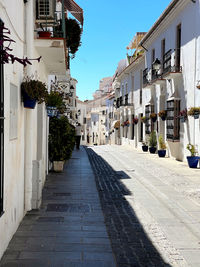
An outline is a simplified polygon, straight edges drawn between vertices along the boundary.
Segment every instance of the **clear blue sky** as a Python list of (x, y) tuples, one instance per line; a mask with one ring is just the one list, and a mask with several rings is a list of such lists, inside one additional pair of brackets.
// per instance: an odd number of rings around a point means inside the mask
[(71, 73), (72, 77), (78, 80), (77, 89), (77, 94), (80, 100), (92, 99), (92, 94), (99, 86), (99, 82), (102, 78), (114, 75), (118, 62), (122, 59), (126, 57), (126, 47), (134, 36), (136, 32), (144, 32), (148, 31), (161, 14), (171, 1), (169, 0), (139, 0), (74, 0), (84, 11), (84, 24), (82, 38), (82, 43), (75, 57), (71, 62)]

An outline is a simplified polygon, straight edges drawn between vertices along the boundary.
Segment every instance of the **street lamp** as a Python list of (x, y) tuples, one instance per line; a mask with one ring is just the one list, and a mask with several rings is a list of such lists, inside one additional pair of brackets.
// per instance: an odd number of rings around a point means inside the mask
[(154, 62), (152, 64), (153, 69), (156, 70), (157, 73), (160, 69), (161, 65), (161, 64), (160, 60), (157, 58), (156, 58)]

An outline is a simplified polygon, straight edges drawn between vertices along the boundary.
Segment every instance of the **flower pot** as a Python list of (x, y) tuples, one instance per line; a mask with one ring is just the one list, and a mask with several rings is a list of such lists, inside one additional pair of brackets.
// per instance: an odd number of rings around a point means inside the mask
[(197, 114), (194, 114), (194, 119), (198, 119), (199, 117), (199, 113), (195, 113)]
[(50, 117), (54, 117), (58, 115), (58, 111), (56, 107), (47, 106), (47, 115)]
[(147, 152), (148, 150), (148, 146), (147, 145), (143, 145), (142, 148), (143, 152)]
[(23, 96), (24, 108), (34, 109), (36, 105), (36, 100), (29, 97), (28, 94), (24, 93)]
[(157, 148), (155, 147), (149, 147), (149, 151), (151, 154), (155, 154)]
[(158, 156), (161, 157), (165, 157), (166, 153), (166, 150), (158, 150)]
[(62, 172), (63, 170), (64, 165), (64, 161), (53, 161), (53, 170), (56, 172)]
[(47, 31), (40, 31), (39, 33), (38, 31), (39, 37), (47, 38), (50, 38), (51, 36), (51, 32)]
[(188, 164), (190, 168), (197, 168), (197, 167), (200, 157), (196, 156), (188, 156), (187, 158)]
[(184, 123), (186, 120), (187, 119), (183, 116), (180, 116), (180, 122)]
[(165, 121), (166, 119), (166, 117), (161, 117), (162, 121)]
[(157, 119), (158, 118), (152, 118), (152, 122), (154, 122), (155, 123)]

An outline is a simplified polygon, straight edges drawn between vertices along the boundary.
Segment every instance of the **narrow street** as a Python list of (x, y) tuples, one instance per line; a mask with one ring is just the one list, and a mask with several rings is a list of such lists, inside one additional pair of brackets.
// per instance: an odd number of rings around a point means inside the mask
[(82, 148), (74, 151), (72, 157), (66, 164), (63, 174), (50, 173), (43, 191), (43, 202), (40, 210), (33, 210), (26, 215), (9, 245), (0, 263), (0, 267), (24, 266), (28, 267), (33, 266), (105, 267), (117, 267), (185, 266), (200, 266), (199, 256), (200, 252), (200, 188), (199, 169), (189, 169), (187, 164), (167, 158), (158, 158), (157, 154), (153, 155), (120, 146), (105, 145)]
[(200, 211), (200, 188), (199, 169), (189, 169), (186, 163), (180, 162), (167, 158), (160, 158), (156, 155), (140, 152), (119, 146), (101, 146), (87, 149), (96, 177), (99, 192), (106, 221), (108, 232), (111, 239), (112, 247), (119, 266), (200, 266), (200, 223), (199, 219)]

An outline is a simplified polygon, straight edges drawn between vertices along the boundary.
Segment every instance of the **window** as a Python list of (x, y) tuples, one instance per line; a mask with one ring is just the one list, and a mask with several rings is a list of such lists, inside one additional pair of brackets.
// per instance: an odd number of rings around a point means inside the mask
[(53, 13), (54, 8), (53, 3), (54, 5), (54, 1), (48, 0), (37, 0), (37, 17), (38, 19), (53, 18), (54, 16), (54, 11)]
[(10, 140), (12, 140), (17, 138), (18, 126), (18, 89), (16, 85), (10, 84), (10, 127), (9, 136)]
[(154, 124), (151, 119), (150, 116), (150, 114), (154, 112), (154, 105), (150, 104), (146, 106), (145, 109), (145, 115), (146, 119), (145, 128), (145, 133), (148, 134), (150, 134), (153, 130), (154, 132)]
[(162, 70), (164, 68), (165, 54), (165, 40), (164, 38), (161, 42), (161, 56)]
[[(2, 119), (0, 119), (0, 216), (3, 212), (3, 207), (4, 189), (4, 120)], [(4, 71), (3, 64), (0, 64), (0, 115), (3, 119), (4, 115)], [(0, 19), (0, 26), (3, 26), (3, 23)], [(1, 35), (2, 37), (2, 32), (3, 30), (1, 27)], [(0, 50), (2, 50), (2, 46), (0, 46)], [(1, 56), (1, 52), (0, 54)]]
[(83, 120), (83, 124), (86, 124), (86, 117), (84, 117)]
[(179, 71), (180, 65), (181, 49), (181, 24), (177, 26), (176, 35), (176, 71)]
[(143, 72), (144, 71), (140, 70), (140, 106), (142, 103), (142, 91), (143, 77)]
[(155, 49), (152, 49), (151, 58), (151, 62), (152, 64), (155, 60)]
[(180, 129), (180, 124), (178, 114), (179, 116), (180, 108), (180, 100), (169, 100), (171, 101), (167, 101), (167, 137), (168, 140), (176, 141), (180, 139), (180, 133), (179, 135)]

